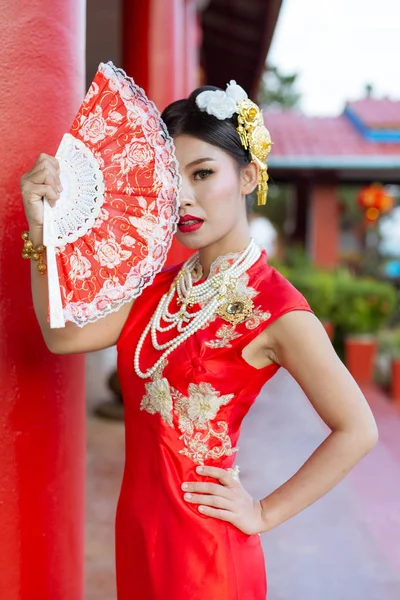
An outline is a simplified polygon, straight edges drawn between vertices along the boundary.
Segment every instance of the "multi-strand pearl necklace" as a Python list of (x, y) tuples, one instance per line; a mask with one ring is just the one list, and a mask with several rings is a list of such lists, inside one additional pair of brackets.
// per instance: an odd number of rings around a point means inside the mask
[[(261, 253), (260, 249), (252, 239), (247, 247), (227, 269), (210, 276), (203, 282), (193, 286), (193, 274), (201, 269), (198, 252), (187, 260), (174, 280), (168, 293), (164, 294), (160, 301), (154, 314), (140, 337), (134, 356), (134, 368), (137, 375), (144, 379), (152, 377), (168, 355), (195, 333), (209, 322), (216, 313), (219, 306), (225, 302), (227, 293), (235, 289), (238, 280), (258, 259)], [(150, 331), (153, 348), (163, 353), (153, 366), (145, 371), (140, 371), (140, 356), (144, 342)], [(157, 334), (169, 331), (175, 328), (177, 329), (177, 335), (164, 343), (159, 343)], [(173, 313), (169, 309), (176, 293), (180, 309)], [(201, 306), (198, 310), (189, 312), (187, 309), (195, 305)]]

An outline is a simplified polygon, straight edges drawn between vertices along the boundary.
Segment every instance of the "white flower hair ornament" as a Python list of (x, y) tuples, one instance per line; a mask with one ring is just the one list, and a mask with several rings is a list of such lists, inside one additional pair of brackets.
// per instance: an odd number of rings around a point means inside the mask
[(258, 164), (260, 171), (257, 194), (258, 198), (258, 205), (265, 205), (267, 196), (268, 188), (267, 160), (272, 144), (270, 133), (264, 124), (262, 113), (258, 105), (251, 101), (244, 89), (231, 79), (225, 90), (208, 90), (200, 93), (196, 98), (196, 104), (199, 109), (221, 120), (230, 119), (236, 112), (238, 116), (238, 125), (237, 130), (243, 147), (249, 151), (252, 160)]

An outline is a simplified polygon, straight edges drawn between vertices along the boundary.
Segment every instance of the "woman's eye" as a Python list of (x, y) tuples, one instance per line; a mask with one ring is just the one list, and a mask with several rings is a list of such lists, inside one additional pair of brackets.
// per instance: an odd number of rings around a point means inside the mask
[(195, 180), (201, 180), (205, 179), (214, 172), (210, 169), (202, 169), (195, 172), (194, 172), (193, 176)]

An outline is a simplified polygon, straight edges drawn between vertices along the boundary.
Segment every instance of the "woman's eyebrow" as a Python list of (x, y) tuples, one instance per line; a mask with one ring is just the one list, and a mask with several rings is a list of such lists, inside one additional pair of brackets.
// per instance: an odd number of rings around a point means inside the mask
[(203, 157), (205, 158), (200, 158), (193, 161), (186, 165), (185, 169), (189, 169), (188, 168), (199, 164), (203, 162), (210, 161), (215, 161), (215, 159), (210, 157)]

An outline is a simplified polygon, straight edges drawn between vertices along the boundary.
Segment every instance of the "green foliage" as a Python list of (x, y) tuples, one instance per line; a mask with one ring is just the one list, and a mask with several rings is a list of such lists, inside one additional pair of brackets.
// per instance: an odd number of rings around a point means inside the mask
[(336, 278), (336, 290), (337, 300), (333, 312), (333, 320), (338, 330), (345, 334), (375, 334), (386, 325), (395, 312), (397, 303), (397, 291), (390, 283), (382, 282), (369, 278), (358, 278), (352, 277), (347, 274)]
[(352, 334), (375, 334), (388, 323), (395, 313), (398, 301), (398, 293), (392, 284), (369, 278), (354, 277), (344, 270), (328, 271), (316, 269), (310, 265), (300, 263), (301, 254), (297, 254), (297, 263), (290, 265), (283, 265), (273, 264), (305, 297), (318, 318), (332, 321), (337, 331), (337, 337), (342, 340), (345, 335)]
[(293, 269), (290, 274), (290, 281), (305, 297), (309, 303), (311, 308), (318, 318), (322, 320), (330, 320), (336, 303), (336, 293), (334, 277), (327, 271)]
[(299, 244), (292, 244), (286, 248), (285, 253), (285, 263), (291, 268), (295, 270), (304, 269), (312, 270), (314, 273), (317, 270), (313, 267), (310, 256), (306, 251), (303, 245)]
[(379, 352), (384, 355), (388, 356), (390, 358), (400, 358), (400, 328), (396, 328), (394, 329), (384, 329), (379, 332), (378, 340), (379, 348)]
[(397, 292), (392, 284), (371, 278), (359, 277), (353, 277), (343, 270), (336, 278), (336, 292), (338, 300), (335, 306), (332, 316), (337, 328), (345, 334), (375, 334), (385, 326), (394, 315), (397, 304)]
[(298, 106), (301, 96), (295, 88), (297, 73), (286, 75), (279, 71), (277, 67), (271, 66), (266, 66), (264, 74), (262, 78), (259, 94), (257, 99), (258, 103), (262, 106), (278, 107), (283, 108), (290, 109)]

